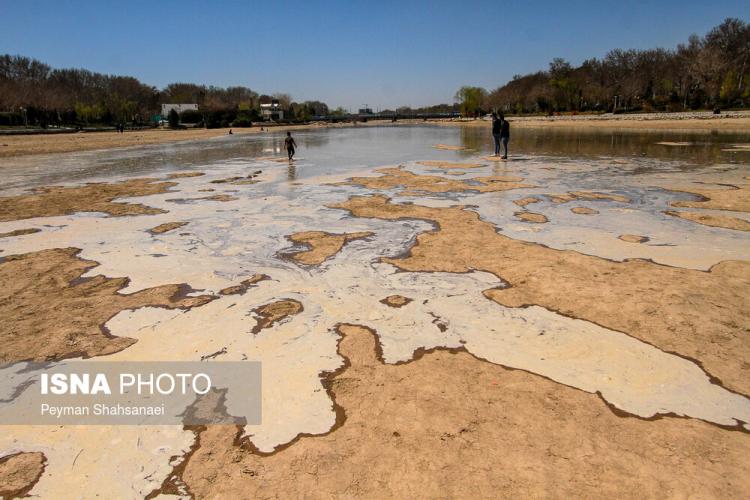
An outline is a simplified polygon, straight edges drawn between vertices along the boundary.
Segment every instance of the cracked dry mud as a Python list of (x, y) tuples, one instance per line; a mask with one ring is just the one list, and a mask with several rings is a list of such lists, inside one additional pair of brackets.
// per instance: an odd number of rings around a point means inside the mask
[(736, 217), (721, 215), (706, 214), (699, 212), (677, 211), (669, 210), (664, 212), (665, 214), (684, 219), (704, 225), (728, 229), (744, 231), (750, 231), (750, 221)]
[(253, 309), (252, 313), (258, 318), (256, 326), (253, 327), (252, 334), (259, 334), (261, 330), (270, 328), (277, 323), (281, 322), (294, 315), (298, 314), (303, 310), (303, 306), (299, 301), (292, 299), (285, 299), (266, 304)]
[(335, 255), (349, 242), (370, 237), (374, 234), (371, 232), (359, 232), (339, 234), (329, 233), (322, 231), (306, 231), (292, 234), (288, 237), (293, 243), (307, 247), (308, 249), (287, 254), (289, 258), (302, 264), (309, 265), (318, 265)]
[(537, 213), (525, 211), (519, 211), (514, 213), (514, 216), (518, 219), (525, 222), (542, 224), (540, 223), (547, 223), (548, 219), (545, 215)]
[(177, 185), (173, 182), (160, 182), (156, 179), (142, 178), (113, 183), (94, 183), (71, 187), (56, 186), (37, 188), (29, 194), (0, 198), (0, 222), (7, 221), (72, 214), (76, 212), (103, 212), (113, 216), (156, 214), (163, 213), (162, 210), (135, 203), (113, 202), (115, 198), (144, 196), (167, 192), (169, 188)]
[(750, 366), (743, 361), (750, 356), (750, 346), (745, 339), (750, 318), (750, 261), (725, 261), (714, 266), (707, 272), (671, 267), (637, 259), (616, 262), (571, 251), (560, 251), (532, 243), (515, 240), (498, 233), (493, 225), (481, 220), (475, 212), (459, 208), (434, 208), (417, 205), (392, 203), (384, 196), (356, 196), (332, 207), (348, 210), (353, 216), (395, 220), (413, 218), (437, 223), (440, 229), (420, 234), (407, 256), (400, 258), (384, 258), (383, 261), (406, 271), (463, 273), (472, 270), (483, 270), (494, 274), (508, 283), (509, 287), (487, 290), (484, 295), (500, 304), (509, 307), (541, 306), (564, 315), (585, 320), (632, 336), (656, 346), (665, 351), (700, 360), (704, 368), (727, 387), (745, 394), (750, 393)]
[(379, 359), (376, 333), (359, 325), (339, 325), (339, 353), (347, 361), (342, 369), (322, 376), (337, 409), (337, 424), (325, 435), (302, 437), (270, 454), (260, 454), (238, 438), (238, 429), (232, 426), (213, 426), (194, 429), (197, 435), (196, 446), (172, 477), (197, 498), (223, 498), (240, 492), (247, 497), (295, 497), (303, 490), (315, 497), (337, 498), (536, 497), (553, 496), (566, 497), (736, 497), (750, 488), (746, 457), (750, 450), (750, 434), (728, 432), (697, 420), (665, 418), (653, 421), (615, 416), (598, 396), (584, 393), (520, 370), (511, 370), (478, 359), (462, 350), (440, 349), (418, 353), (414, 361), (396, 365), (385, 364)]
[[(239, 355), (228, 332), (204, 332), (199, 326), (184, 351), (162, 339), (155, 327), (128, 350), (136, 335), (112, 337), (103, 325), (112, 315), (129, 310), (169, 322), (161, 308), (190, 308), (218, 298), (216, 302), (183, 314), (174, 332), (190, 335), (189, 323), (212, 307), (211, 324), (236, 328), (242, 340), (274, 349), (302, 339), (308, 342), (281, 371), (297, 388), (291, 395), (321, 394), (323, 411), (331, 398), (331, 414), (300, 405), (294, 409), (319, 424), (314, 435), (299, 431), (259, 451), (252, 443), (253, 429), (231, 426), (195, 427), (165, 432), (130, 429), (92, 435), (68, 427), (70, 446), (86, 443), (87, 451), (115, 440), (130, 458), (126, 486), (145, 495), (144, 484), (165, 482), (151, 494), (189, 492), (197, 498), (298, 496), (301, 490), (325, 498), (459, 496), (488, 497), (511, 496), (744, 497), (750, 489), (749, 468), (750, 434), (737, 425), (723, 425), (661, 412), (648, 419), (634, 417), (606, 395), (486, 361), (470, 342), (425, 345), (462, 345), (466, 348), (438, 349), (411, 348), (397, 365), (383, 362), (388, 331), (377, 332), (364, 320), (323, 331), (305, 325), (319, 320), (317, 286), (351, 285), (360, 275), (334, 272), (346, 257), (314, 269), (281, 261), (291, 273), (254, 267), (228, 270), (216, 296), (187, 297), (187, 285), (163, 285), (123, 295), (128, 278), (81, 277), (97, 263), (79, 258), (75, 248), (58, 248), (0, 258), (0, 281), (19, 280), (0, 299), (0, 314), (10, 319), (0, 330), (0, 338), (11, 338), (12, 353), (0, 351), (0, 358), (28, 351), (43, 360), (107, 354), (123, 360), (132, 352), (169, 344), (177, 357), (220, 337), (206, 354)], [(388, 227), (423, 219), (432, 225), (413, 240), (397, 240), (409, 247), (406, 254), (380, 259), (404, 272), (447, 274), (433, 281), (453, 300), (476, 301), (515, 316), (545, 308), (566, 320), (579, 319), (637, 338), (675, 356), (679, 363), (696, 363), (714, 378), (709, 382), (745, 394), (750, 393), (748, 332), (750, 304), (750, 262), (725, 260), (704, 271), (673, 267), (637, 259), (620, 262), (507, 237), (499, 224), (490, 224), (465, 207), (437, 207), (392, 203), (384, 196), (355, 196), (332, 207), (348, 210), (353, 217), (379, 219), (377, 229), (344, 213), (339, 225), (308, 224), (338, 232), (278, 230), (274, 258), (282, 257), (284, 237), (309, 248), (288, 256), (301, 264), (317, 265), (336, 255), (352, 240), (366, 237), (374, 243)], [(532, 186), (519, 177), (494, 176), (459, 179), (415, 174), (403, 168), (386, 168), (379, 177), (356, 177), (347, 184), (373, 189), (403, 189), (406, 195), (491, 193)], [(0, 491), (28, 493), (39, 479), (59, 478), (70, 451), (44, 456), (35, 446), (13, 458), (0, 458)], [(386, 281), (370, 285), (373, 311), (386, 310), (378, 325), (397, 328), (421, 319), (414, 311), (426, 304), (424, 283), (400, 294)], [(520, 206), (546, 200), (561, 203), (577, 200), (626, 203), (628, 196), (592, 191), (573, 191), (557, 186), (558, 195), (536, 195), (514, 200)], [(461, 307), (447, 300), (445, 310), (433, 309), (428, 327), (445, 342), (458, 330)], [(138, 237), (163, 245), (171, 237), (151, 238), (145, 231), (168, 233), (175, 219), (191, 222), (191, 234), (200, 234), (201, 224), (194, 218), (169, 215), (139, 228)], [(340, 336), (338, 355), (346, 362), (335, 371), (317, 371), (307, 352), (328, 333), (331, 349), (322, 356), (336, 366), (335, 333)], [(95, 201), (98, 207), (116, 205), (110, 215), (154, 214), (164, 210), (113, 201), (145, 187), (136, 182), (130, 192)], [(480, 274), (483, 270), (503, 280), (455, 293), (457, 273)], [(111, 480), (109, 464), (88, 463), (87, 473), (100, 486)], [(162, 448), (181, 451), (183, 459), (158, 461), (143, 450)], [(226, 194), (194, 199), (197, 184), (178, 201), (232, 201), (245, 199)], [(494, 313), (480, 307), (464, 327), (478, 331)], [(334, 321), (350, 321), (370, 304), (348, 296), (344, 301), (359, 304)], [(51, 215), (89, 211), (87, 206), (63, 200)], [(278, 276), (302, 280), (304, 291), (279, 292), (288, 282)], [(622, 245), (610, 231), (604, 236), (618, 245), (647, 253), (652, 245)], [(575, 364), (579, 353), (560, 348), (559, 356)], [(291, 369), (312, 368), (310, 385)], [(37, 345), (41, 330), (53, 330), (47, 345)], [(76, 197), (77, 188), (65, 188), (64, 200)], [(188, 172), (167, 176), (181, 179), (203, 174)], [(245, 305), (225, 311), (222, 300)], [(353, 257), (363, 245), (351, 245), (346, 256)], [(556, 225), (557, 213), (550, 224), (535, 228), (543, 232)], [(612, 372), (590, 372), (591, 377), (611, 377)], [(326, 313), (343, 310), (327, 301)], [(367, 255), (370, 263), (388, 252)], [(137, 320), (126, 312), (119, 323)], [(199, 205), (207, 214), (216, 203)], [(227, 311), (240, 312), (227, 323)], [(421, 278), (398, 272), (407, 281)], [(228, 171), (222, 179), (241, 178)], [(430, 297), (431, 305), (448, 298)]]
[(18, 452), (0, 458), (0, 498), (7, 500), (26, 497), (44, 472), (46, 458), (42, 452)]
[(421, 175), (415, 174), (401, 167), (376, 169), (375, 171), (383, 175), (376, 177), (354, 177), (342, 184), (356, 185), (372, 189), (382, 189), (404, 188), (401, 195), (415, 195), (421, 192), (438, 193), (475, 191), (482, 192), (497, 192), (534, 186), (520, 182), (524, 179), (518, 177), (498, 176), (474, 177), (471, 181), (451, 179), (440, 176)]
[(103, 325), (112, 317), (125, 309), (136, 309), (147, 306), (185, 309), (205, 304), (214, 298), (209, 296), (188, 297), (189, 287), (180, 284), (166, 285), (147, 289), (131, 294), (117, 293), (129, 283), (127, 278), (108, 278), (101, 275), (83, 278), (83, 274), (96, 267), (98, 263), (78, 258), (79, 248), (45, 250), (22, 255), (12, 255), (0, 260), (0, 282), (5, 284), (0, 290), (0, 340), (0, 364), (27, 360), (42, 361), (59, 360), (68, 358), (102, 356), (120, 351), (137, 342), (132, 338), (113, 337)]

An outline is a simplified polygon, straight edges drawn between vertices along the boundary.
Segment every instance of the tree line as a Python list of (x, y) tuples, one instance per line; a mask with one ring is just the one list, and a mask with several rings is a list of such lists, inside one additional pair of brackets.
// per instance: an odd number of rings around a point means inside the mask
[(237, 86), (224, 88), (187, 83), (172, 83), (161, 89), (144, 84), (134, 77), (102, 74), (83, 69), (55, 69), (38, 60), (22, 56), (5, 54), (0, 56), (0, 125), (20, 126), (79, 125), (125, 124), (144, 125), (160, 112), (161, 104), (180, 103), (197, 103), (200, 111), (184, 117), (186, 123), (203, 124), (207, 126), (248, 125), (260, 119), (260, 104), (277, 99), (286, 112), (291, 120), (309, 120), (312, 116), (328, 114), (328, 105), (319, 101), (294, 102), (289, 94), (260, 95), (248, 87)]
[(546, 71), (514, 76), (510, 82), (489, 92), (479, 87), (461, 87), (455, 97), (464, 116), (473, 115), (493, 110), (515, 113), (592, 112), (667, 111), (725, 108), (745, 108), (750, 106), (750, 24), (735, 18), (729, 18), (703, 36), (691, 35), (687, 41), (673, 49), (626, 50), (612, 49), (603, 59), (591, 58), (576, 68), (562, 58), (554, 58)]

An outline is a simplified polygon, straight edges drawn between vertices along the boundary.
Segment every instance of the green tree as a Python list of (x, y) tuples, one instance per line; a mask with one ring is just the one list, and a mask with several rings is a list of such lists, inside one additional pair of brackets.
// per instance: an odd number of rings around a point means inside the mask
[(459, 104), (460, 111), (463, 116), (479, 116), (487, 98), (487, 91), (480, 87), (462, 86), (456, 93), (454, 98)]

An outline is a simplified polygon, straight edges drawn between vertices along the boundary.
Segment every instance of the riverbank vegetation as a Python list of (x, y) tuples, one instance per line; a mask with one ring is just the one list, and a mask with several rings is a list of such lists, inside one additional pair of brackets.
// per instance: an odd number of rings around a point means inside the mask
[(102, 125), (124, 124), (145, 126), (153, 123), (159, 118), (167, 120), (168, 116), (158, 117), (162, 104), (190, 103), (198, 105), (199, 111), (185, 111), (181, 117), (182, 123), (211, 127), (230, 126), (248, 126), (261, 119), (260, 104), (276, 99), (285, 110), (286, 117), (291, 120), (308, 120), (315, 115), (328, 113), (328, 105), (319, 101), (294, 102), (288, 94), (261, 95), (249, 88), (240, 86), (224, 88), (187, 83), (171, 83), (161, 90), (143, 83), (134, 77), (110, 75), (75, 68), (55, 69), (40, 61), (25, 56), (0, 55), (0, 126), (42, 127), (64, 125), (87, 127)]
[(703, 36), (693, 35), (684, 43), (673, 49), (628, 50), (618, 49), (610, 50), (602, 59), (592, 58), (575, 67), (562, 58), (554, 58), (547, 70), (525, 75), (517, 75), (509, 82), (489, 92), (479, 87), (462, 87), (456, 95), (463, 115), (478, 114), (494, 109), (512, 113), (595, 112), (627, 112), (678, 111), (721, 108), (750, 108), (750, 24), (739, 19), (729, 18)]

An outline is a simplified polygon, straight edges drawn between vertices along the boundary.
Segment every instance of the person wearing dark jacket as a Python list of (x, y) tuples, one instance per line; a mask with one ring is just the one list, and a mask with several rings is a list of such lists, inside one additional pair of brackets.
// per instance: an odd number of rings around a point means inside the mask
[(500, 134), (502, 129), (502, 125), (496, 113), (494, 111), (492, 114), (492, 133), (494, 141), (495, 151), (494, 155), (499, 157), (501, 138)]
[(296, 143), (292, 137), (291, 132), (287, 132), (287, 136), (285, 139), (285, 144), (288, 154), (289, 161), (290, 160), (292, 160), (294, 156), (295, 152)]
[(504, 150), (504, 154), (501, 159), (507, 159), (508, 152), (509, 132), (509, 122), (504, 117), (502, 113), (497, 114), (493, 112), (492, 119), (493, 121), (492, 126), (492, 130), (495, 146), (495, 156), (498, 156), (500, 152), (500, 144), (502, 143)]

